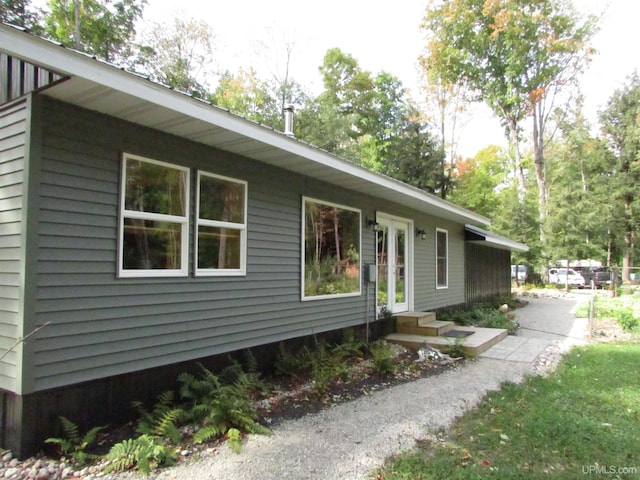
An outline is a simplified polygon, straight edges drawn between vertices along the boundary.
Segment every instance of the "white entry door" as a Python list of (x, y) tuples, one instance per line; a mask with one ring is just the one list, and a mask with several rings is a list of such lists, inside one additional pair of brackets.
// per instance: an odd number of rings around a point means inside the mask
[(393, 313), (408, 311), (410, 307), (411, 287), (411, 258), (412, 238), (409, 234), (410, 230), (410, 222), (396, 218), (378, 216), (377, 244), (377, 302), (378, 308), (385, 307)]

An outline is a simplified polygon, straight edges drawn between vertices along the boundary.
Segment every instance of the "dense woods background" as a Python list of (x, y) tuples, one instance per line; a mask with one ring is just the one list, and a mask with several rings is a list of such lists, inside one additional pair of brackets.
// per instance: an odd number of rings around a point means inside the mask
[[(563, 260), (592, 259), (621, 267), (625, 279), (634, 271), (640, 214), (638, 187), (640, 176), (640, 78), (635, 74), (625, 80), (621, 88), (610, 92), (609, 101), (599, 116), (599, 125), (589, 125), (582, 111), (583, 99), (577, 81), (594, 52), (590, 42), (598, 28), (598, 18), (582, 15), (569, 0), (459, 0), (430, 3), (419, 21), (426, 40), (419, 62), (422, 73), (421, 89), (410, 96), (394, 73), (363, 71), (356, 58), (336, 47), (317, 61), (324, 88), (316, 95), (290, 75), (290, 60), (296, 47), (294, 42), (283, 41), (269, 77), (263, 78), (250, 65), (232, 72), (215, 62), (216, 33), (203, 19), (175, 18), (171, 23), (149, 25), (140, 33), (146, 0), (49, 0), (45, 8), (37, 8), (28, 0), (0, 0), (0, 19), (121, 66), (260, 123), (283, 131), (282, 108), (292, 104), (296, 110), (296, 137), (349, 160), (408, 183), (491, 218), (493, 231), (530, 245), (530, 251), (516, 260), (543, 274), (549, 266)], [(471, 158), (461, 158), (456, 147), (468, 110), (478, 101), (486, 104), (503, 125), (508, 148), (489, 145)]]

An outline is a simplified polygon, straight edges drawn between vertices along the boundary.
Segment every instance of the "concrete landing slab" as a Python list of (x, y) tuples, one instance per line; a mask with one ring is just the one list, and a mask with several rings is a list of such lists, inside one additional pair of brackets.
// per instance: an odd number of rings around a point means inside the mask
[(509, 335), (501, 341), (479, 355), (483, 358), (488, 358), (518, 362), (529, 363), (533, 362), (549, 345), (551, 341), (544, 339)]
[(508, 336), (507, 330), (494, 328), (468, 327), (456, 326), (454, 330), (460, 330), (472, 332), (472, 335), (460, 339), (438, 336), (428, 336), (411, 334), (395, 333), (385, 336), (386, 340), (403, 345), (404, 347), (416, 350), (425, 344), (427, 344), (444, 352), (447, 352), (449, 348), (457, 344), (460, 344), (466, 355), (472, 357), (477, 357), (488, 349)]

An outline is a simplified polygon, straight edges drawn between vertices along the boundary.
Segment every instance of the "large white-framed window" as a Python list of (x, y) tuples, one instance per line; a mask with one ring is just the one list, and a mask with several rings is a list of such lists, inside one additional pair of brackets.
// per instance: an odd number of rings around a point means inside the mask
[(171, 164), (131, 154), (125, 153), (122, 160), (118, 265), (118, 273), (119, 277), (172, 276), (188, 276), (189, 169)]
[(302, 214), (302, 300), (309, 300), (336, 297), (361, 295), (360, 262), (361, 240), (361, 210), (320, 200), (303, 197)]
[(448, 288), (448, 232), (447, 230), (436, 228), (436, 288), (440, 289), (444, 288)]
[(197, 181), (196, 242), (195, 248), (196, 254), (195, 262), (197, 275), (205, 276), (240, 275), (246, 275), (247, 215), (247, 182), (202, 171), (198, 171)]

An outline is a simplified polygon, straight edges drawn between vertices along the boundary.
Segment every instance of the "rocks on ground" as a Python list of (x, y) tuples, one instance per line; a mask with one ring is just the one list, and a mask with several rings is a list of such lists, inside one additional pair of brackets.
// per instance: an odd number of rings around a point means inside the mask
[(108, 477), (101, 471), (99, 466), (86, 467), (79, 470), (76, 470), (63, 459), (59, 461), (43, 457), (34, 457), (21, 461), (14, 457), (10, 451), (5, 451), (0, 462), (0, 479), (19, 480), (87, 480), (107, 479)]

